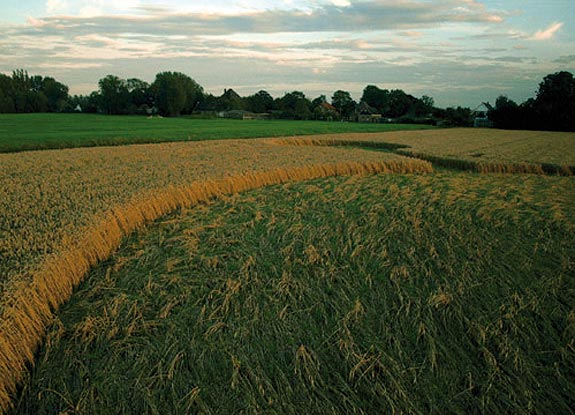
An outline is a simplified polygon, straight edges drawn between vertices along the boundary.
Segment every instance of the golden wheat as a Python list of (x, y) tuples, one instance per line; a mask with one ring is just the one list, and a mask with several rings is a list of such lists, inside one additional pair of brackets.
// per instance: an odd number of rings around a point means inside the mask
[(23, 153), (2, 156), (0, 179), (5, 197), (1, 202), (3, 243), (0, 251), (7, 254), (1, 301), (2, 317), (0, 324), (0, 409), (7, 410), (10, 406), (10, 400), (29, 363), (33, 362), (34, 353), (56, 309), (69, 298), (90, 267), (109, 256), (119, 245), (123, 237), (146, 223), (178, 208), (184, 208), (220, 195), (235, 193), (267, 185), (337, 175), (384, 173), (423, 173), (433, 171), (430, 163), (398, 156), (353, 150), (283, 148), (260, 142), (239, 140), (222, 143), (187, 143)]
[(344, 134), (316, 136), (307, 136), (273, 139), (276, 143), (285, 145), (342, 146), (348, 145), (380, 147), (390, 149), (398, 149), (398, 153), (425, 159), (441, 165), (463, 168), (483, 173), (527, 173), (542, 174), (547, 173), (567, 175), (575, 175), (575, 133), (542, 132), (534, 131), (514, 131), (490, 129), (458, 129), (415, 131), (404, 131), (362, 134)]

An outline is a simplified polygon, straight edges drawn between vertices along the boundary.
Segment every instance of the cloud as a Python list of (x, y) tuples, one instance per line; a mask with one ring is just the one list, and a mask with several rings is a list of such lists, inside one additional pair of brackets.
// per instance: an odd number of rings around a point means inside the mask
[[(386, 0), (374, 0), (364, 2), (348, 3), (326, 4), (307, 11), (295, 10), (265, 10), (248, 13), (225, 14), (168, 12), (165, 8), (161, 9), (140, 6), (133, 8), (138, 14), (117, 14), (105, 16), (98, 12), (104, 8), (97, 6), (100, 2), (90, 1), (83, 3), (82, 12), (84, 16), (56, 16), (42, 19), (46, 30), (58, 27), (79, 30), (77, 26), (82, 26), (86, 30), (95, 27), (110, 33), (138, 32), (142, 33), (161, 34), (166, 32), (193, 35), (207, 34), (216, 35), (239, 33), (322, 32), (330, 32), (371, 31), (397, 29), (412, 29), (426, 27), (434, 27), (451, 23), (480, 23), (492, 24), (503, 20), (503, 15), (487, 11), (483, 5), (473, 0), (465, 0), (465, 7), (460, 7), (461, 1), (455, 0), (442, 0), (434, 2), (432, 7), (429, 3), (412, 0), (397, 2)], [(60, 10), (67, 3), (63, 0), (48, 0), (51, 10)]]
[[(440, 105), (472, 105), (503, 93), (513, 94), (504, 85), (518, 85), (521, 73), (534, 64), (531, 50), (541, 45), (528, 41), (534, 34), (520, 32), (505, 24), (506, 12), (494, 11), (476, 0), (369, 0), (365, 1), (319, 0), (304, 2), (297, 0), (283, 0), (280, 8), (235, 7), (224, 12), (190, 12), (133, 0), (122, 2), (115, 0), (49, 0), (51, 16), (29, 18), (27, 24), (0, 26), (0, 72), (22, 67), (32, 71), (44, 71), (70, 86), (73, 91), (85, 93), (96, 88), (97, 80), (109, 73), (151, 81), (156, 73), (170, 69), (187, 73), (209, 90), (229, 88), (248, 94), (263, 88), (276, 95), (295, 88), (303, 89), (309, 96), (329, 94), (338, 89), (350, 90), (358, 99), (365, 84), (376, 84), (389, 89), (401, 88), (415, 95), (431, 94)], [(562, 55), (570, 56), (572, 51), (563, 45), (549, 60)], [(525, 41), (527, 52), (513, 50), (518, 41)], [(547, 65), (535, 78), (549, 72)], [(255, 4), (241, 0), (233, 4), (245, 3)], [(217, 6), (221, 0), (211, 0)]]
[(563, 55), (561, 56), (553, 61), (553, 62), (567, 65), (575, 65), (575, 55)]
[(46, 5), (46, 10), (48, 14), (52, 14), (66, 12), (68, 9), (68, 4), (66, 0), (47, 0)]
[(539, 41), (552, 39), (558, 30), (560, 30), (564, 23), (560, 22), (556, 22), (552, 24), (547, 28), (548, 29), (538, 31), (533, 35), (531, 39), (533, 40), (537, 40)]

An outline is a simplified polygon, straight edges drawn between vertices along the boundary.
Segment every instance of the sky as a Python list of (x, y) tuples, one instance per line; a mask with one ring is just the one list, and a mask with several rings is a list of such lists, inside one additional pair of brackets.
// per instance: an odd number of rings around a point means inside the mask
[(442, 107), (462, 105), (474, 108), (484, 101), (493, 102), (501, 94), (520, 103), (535, 95), (539, 84), (545, 75), (563, 70), (575, 73), (575, 0), (320, 0), (192, 1), (172, 0), (156, 1), (134, 0), (0, 0), (0, 72), (10, 74), (15, 69), (26, 69), (29, 73), (53, 77), (69, 86), (71, 94), (86, 94), (97, 89), (98, 80), (109, 74), (152, 82), (156, 74), (163, 71), (179, 71), (190, 76), (211, 93), (220, 96), (225, 88), (232, 88), (244, 96), (264, 89), (276, 97), (295, 90), (303, 92), (311, 99), (323, 94), (329, 98), (337, 89), (348, 91), (358, 101), (366, 84), (388, 89), (401, 89), (415, 96), (429, 95)]

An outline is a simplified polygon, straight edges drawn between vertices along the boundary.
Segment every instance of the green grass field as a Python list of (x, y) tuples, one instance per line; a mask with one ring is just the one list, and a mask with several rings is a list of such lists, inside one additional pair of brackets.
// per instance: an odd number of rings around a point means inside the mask
[(226, 139), (231, 138), (247, 138), (356, 132), (377, 132), (432, 128), (428, 126), (397, 124), (369, 124), (309, 121), (248, 121), (220, 119), (162, 118), (149, 118), (141, 116), (111, 116), (86, 114), (0, 114), (0, 152), (8, 152), (39, 149), (81, 147), (174, 141)]
[(575, 403), (575, 204), (572, 177), (483, 175), (441, 171), (433, 175), (391, 175), (326, 179), (261, 189), (170, 215), (130, 238), (115, 256), (94, 269), (51, 327), (31, 373), (15, 403), (17, 414), (218, 413), (322, 414), (327, 413), (572, 413)]

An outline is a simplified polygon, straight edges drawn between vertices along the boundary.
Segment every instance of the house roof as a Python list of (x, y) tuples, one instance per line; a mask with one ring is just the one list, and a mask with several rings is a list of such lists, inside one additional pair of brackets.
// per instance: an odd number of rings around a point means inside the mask
[(324, 102), (320, 104), (320, 108), (321, 107), (325, 110), (334, 112), (338, 112), (337, 108), (330, 104), (326, 102)]
[(241, 98), (239, 94), (237, 94), (234, 90), (230, 88), (231, 89), (224, 89), (224, 94), (221, 96), (229, 99), (236, 98)]
[(362, 100), (356, 107), (356, 112), (360, 113), (361, 114), (368, 114), (372, 115), (380, 113), (376, 109), (372, 107)]

